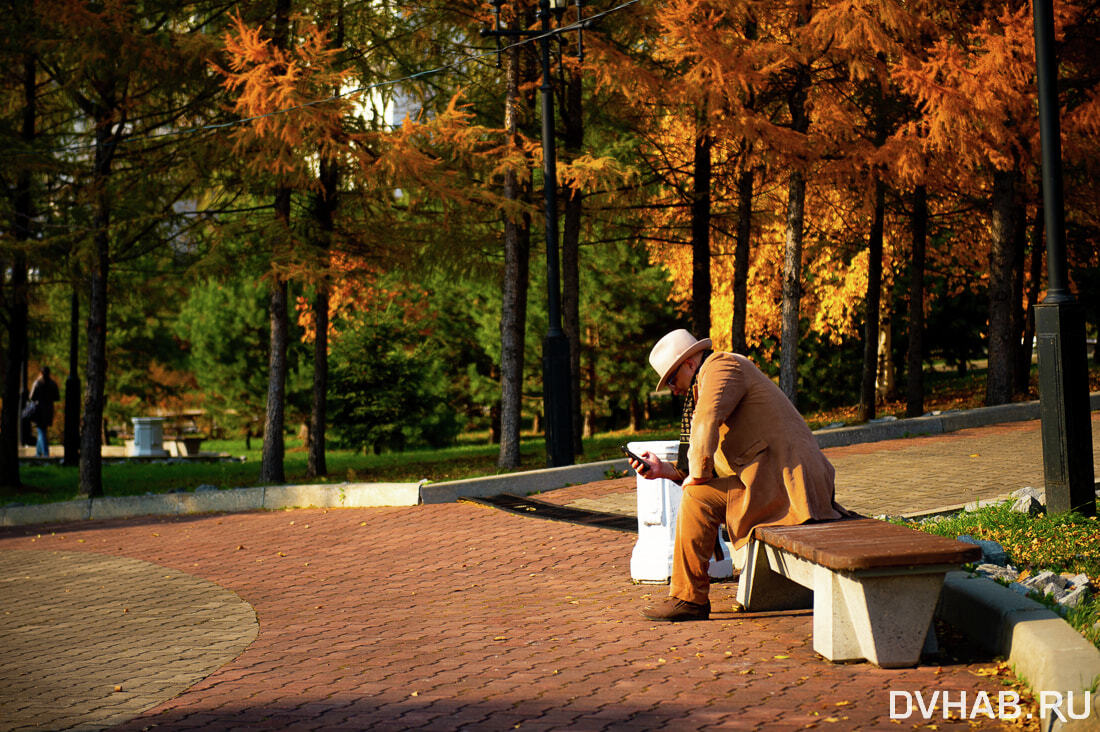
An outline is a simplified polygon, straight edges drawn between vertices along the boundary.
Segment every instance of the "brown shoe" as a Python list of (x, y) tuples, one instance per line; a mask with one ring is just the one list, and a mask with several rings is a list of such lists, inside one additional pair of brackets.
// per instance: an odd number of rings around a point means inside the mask
[(641, 615), (649, 620), (675, 622), (682, 621), (709, 620), (710, 602), (699, 604), (681, 600), (675, 597), (671, 597), (655, 606), (647, 606), (641, 611)]

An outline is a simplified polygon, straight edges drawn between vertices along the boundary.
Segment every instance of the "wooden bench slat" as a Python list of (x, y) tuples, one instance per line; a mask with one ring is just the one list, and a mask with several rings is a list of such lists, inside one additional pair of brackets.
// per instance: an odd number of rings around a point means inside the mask
[(981, 557), (980, 547), (955, 540), (929, 534), (875, 519), (851, 519), (831, 522), (778, 527), (757, 527), (754, 531), (755, 538), (764, 543), (793, 553), (833, 570), (854, 571), (894, 567), (957, 564), (975, 561)]

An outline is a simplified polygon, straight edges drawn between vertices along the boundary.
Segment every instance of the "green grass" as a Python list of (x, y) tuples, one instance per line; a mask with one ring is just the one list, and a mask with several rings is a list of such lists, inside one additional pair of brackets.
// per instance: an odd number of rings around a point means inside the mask
[[(1011, 503), (997, 505), (910, 525), (923, 531), (953, 538), (966, 533), (976, 538), (995, 541), (1004, 547), (1010, 564), (1029, 575), (1045, 570), (1074, 575), (1082, 573), (1089, 577), (1093, 588), (1100, 586), (1100, 518), (1071, 513), (1049, 516), (1044, 513), (1035, 516), (1011, 511)], [(1053, 609), (1063, 613), (1067, 621), (1096, 646), (1100, 648), (1100, 598), (1094, 590), (1091, 597), (1076, 608), (1067, 611), (1042, 598), (1038, 598)]]

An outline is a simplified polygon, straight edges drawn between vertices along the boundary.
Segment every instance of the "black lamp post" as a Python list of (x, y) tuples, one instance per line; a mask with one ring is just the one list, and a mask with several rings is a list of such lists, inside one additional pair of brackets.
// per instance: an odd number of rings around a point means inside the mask
[[(500, 27), (500, 10), (503, 0), (490, 0), (494, 9), (495, 29), (481, 31), (486, 36), (514, 38), (537, 37), (540, 43), (542, 78), (541, 88), (543, 167), (546, 259), (548, 331), (543, 343), (543, 385), (545, 428), (548, 464), (553, 467), (574, 464), (571, 404), (570, 347), (568, 339), (562, 328), (558, 225), (556, 195), (557, 182), (550, 44), (552, 37), (563, 30), (552, 31), (550, 23), (551, 11), (560, 20), (565, 9), (566, 0), (539, 0), (540, 31), (505, 30)], [(577, 1), (579, 15), (581, 3)], [(578, 25), (578, 39), (581, 32)]]
[(1048, 290), (1043, 302), (1036, 305), (1036, 329), (1039, 353), (1040, 401), (1045, 482), (1048, 512), (1063, 513), (1072, 510), (1091, 515), (1096, 513), (1084, 311), (1068, 287), (1065, 245), (1064, 209), (1056, 61), (1054, 55), (1054, 40), (1052, 0), (1034, 0), (1034, 19), (1038, 84), (1044, 209), (1048, 265)]

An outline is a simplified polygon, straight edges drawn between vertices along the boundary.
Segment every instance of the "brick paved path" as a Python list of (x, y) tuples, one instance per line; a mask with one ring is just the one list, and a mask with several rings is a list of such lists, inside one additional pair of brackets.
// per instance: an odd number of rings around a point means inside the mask
[[(95, 558), (116, 557), (159, 565), (174, 579), (152, 584), (183, 626), (198, 618), (187, 596), (177, 593), (179, 572), (230, 591), (254, 608), (260, 632), (247, 649), (202, 680), (118, 727), (122, 730), (270, 730), (463, 729), (608, 730), (799, 729), (813, 724), (825, 729), (899, 729), (889, 718), (890, 690), (967, 692), (971, 701), (981, 689), (995, 696), (1001, 685), (981, 672), (989, 663), (944, 662), (905, 670), (882, 670), (866, 664), (834, 666), (811, 651), (812, 616), (807, 611), (740, 614), (732, 612), (734, 584), (715, 585), (712, 621), (674, 625), (649, 623), (636, 614), (647, 596), (664, 596), (665, 588), (630, 584), (628, 566), (633, 534), (533, 519), (462, 503), (403, 508), (306, 510), (83, 523), (43, 530), (0, 530), (0, 551), (84, 552)], [(73, 590), (58, 609), (77, 617), (85, 617), (99, 597), (95, 591)], [(157, 674), (187, 652), (174, 649), (141, 657), (149, 675)], [(54, 694), (60, 720), (65, 703), (63, 692), (34, 685), (16, 695)], [(105, 669), (132, 657), (123, 650), (97, 658)], [(98, 639), (70, 634), (66, 642), (75, 648), (93, 646)], [(972, 724), (937, 719), (940, 728), (970, 729)], [(44, 715), (43, 728), (58, 728)], [(115, 703), (108, 693), (102, 710)]]
[[(825, 453), (836, 469), (837, 499), (843, 506), (866, 515), (902, 515), (949, 507), (960, 507), (973, 501), (1003, 497), (1022, 487), (1030, 486), (1042, 489), (1044, 485), (1040, 422), (1028, 421), (963, 430), (940, 435), (861, 444), (825, 449)], [(596, 485), (568, 487), (541, 495), (539, 499), (588, 509), (636, 515), (636, 502), (633, 477), (615, 484), (614, 489)], [(1092, 420), (1095, 474), (1100, 477), (1100, 413), (1094, 413)]]

